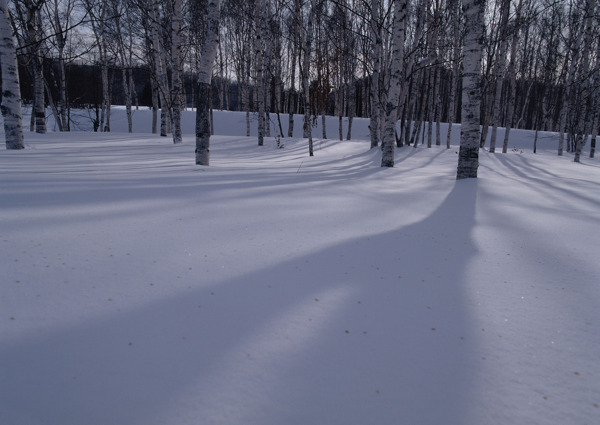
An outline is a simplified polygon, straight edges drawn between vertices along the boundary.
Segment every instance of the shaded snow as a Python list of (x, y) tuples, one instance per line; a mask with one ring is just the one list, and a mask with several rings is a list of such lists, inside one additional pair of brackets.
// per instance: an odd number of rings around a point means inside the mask
[[(26, 151), (0, 151), (0, 264), (3, 278), (0, 293), (0, 423), (9, 425), (154, 424), (559, 424), (600, 424), (600, 267), (597, 252), (600, 235), (600, 168), (597, 159), (574, 165), (570, 156), (556, 157), (554, 135), (544, 134), (536, 155), (531, 154), (532, 133), (514, 130), (515, 140), (508, 155), (481, 152), (480, 179), (455, 182), (457, 148), (398, 148), (395, 169), (380, 169), (380, 151), (370, 150), (365, 121), (355, 119), (355, 141), (315, 140), (315, 157), (309, 158), (305, 139), (285, 139), (281, 150), (270, 137), (261, 149), (254, 138), (243, 138), (243, 114), (217, 113), (210, 167), (194, 166), (193, 113), (184, 118), (184, 145), (148, 133), (149, 111), (137, 111), (136, 133), (26, 134)], [(124, 114), (116, 110), (112, 115), (113, 129), (123, 130)], [(331, 120), (329, 135), (338, 133)]]

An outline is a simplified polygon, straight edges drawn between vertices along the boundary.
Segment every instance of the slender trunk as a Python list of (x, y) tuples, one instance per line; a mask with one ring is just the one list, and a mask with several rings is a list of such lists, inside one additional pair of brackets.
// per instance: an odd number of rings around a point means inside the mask
[(596, 7), (596, 0), (587, 0), (586, 7), (584, 37), (582, 56), (582, 62), (580, 72), (581, 74), (577, 86), (580, 98), (577, 124), (576, 129), (577, 133), (575, 147), (574, 162), (580, 162), (581, 153), (586, 143), (594, 120), (592, 110), (592, 103), (590, 85), (590, 56), (592, 55), (593, 21), (594, 14)]
[(262, 21), (261, 12), (264, 7), (263, 0), (256, 0), (255, 7), (255, 28), (256, 32), (255, 45), (255, 52), (256, 58), (255, 62), (256, 70), (256, 82), (255, 86), (256, 90), (255, 97), (258, 108), (258, 146), (264, 146), (265, 116), (265, 94), (263, 76), (264, 58), (264, 54), (262, 36)]
[(102, 83), (102, 93), (103, 97), (102, 104), (102, 111), (103, 117), (102, 124), (102, 131), (106, 132), (110, 132), (110, 99), (109, 88), (108, 67), (107, 58), (102, 59), (101, 71)]
[(484, 34), (484, 22), (485, 0), (464, 0), (463, 7), (466, 24), (464, 40), (464, 49), (463, 72), (461, 138), (457, 171), (457, 179), (476, 178), (479, 164), (480, 122), (481, 80), (482, 47)]
[(511, 55), (508, 68), (508, 73), (511, 83), (508, 102), (508, 110), (506, 118), (505, 134), (503, 144), (502, 153), (507, 153), (510, 133), (513, 123), (515, 109), (516, 87), (516, 71), (515, 67), (516, 57), (516, 51), (521, 23), (521, 13), (523, 0), (519, 0), (519, 2), (516, 10), (515, 27), (513, 33), (511, 48)]
[(292, 44), (291, 71), (291, 85), (289, 99), (289, 114), (288, 133), (288, 137), (293, 137), (294, 123), (294, 114), (296, 111), (295, 104), (296, 90), (295, 92), (296, 69), (296, 59), (298, 58), (299, 63), (298, 50), (299, 31), (301, 14), (301, 0), (295, 0), (294, 3), (295, 8), (294, 11), (293, 25), (294, 25)]
[(0, 66), (2, 74), (2, 101), (0, 108), (3, 117), (6, 149), (16, 150), (25, 148), (22, 125), (22, 118), (21, 103), (17, 60), (7, 3), (7, 0), (0, 0)]
[(380, 60), (382, 46), (381, 31), (379, 25), (379, 18), (380, 0), (371, 0), (371, 18), (370, 22), (371, 28), (372, 55), (373, 71), (371, 76), (370, 99), (371, 108), (370, 123), (370, 132), (371, 148), (379, 146), (379, 122), (380, 100), (379, 98)]
[(350, 74), (348, 92), (348, 105), (347, 109), (348, 121), (348, 126), (346, 138), (347, 140), (351, 140), (353, 118), (355, 114), (356, 102), (356, 91), (354, 86), (355, 82), (354, 79), (353, 70), (349, 72)]
[(250, 79), (250, 69), (251, 65), (250, 61), (250, 57), (249, 55), (246, 61), (246, 66), (245, 70), (246, 70), (244, 86), (243, 91), (243, 102), (245, 106), (246, 118), (246, 136), (250, 138), (250, 91), (249, 87)]
[(176, 144), (182, 143), (181, 116), (182, 105), (181, 103), (182, 81), (182, 61), (181, 52), (182, 48), (181, 37), (181, 33), (183, 17), (183, 9), (182, 0), (175, 0), (173, 6), (173, 13), (171, 31), (171, 45), (172, 65), (171, 76), (172, 86), (170, 100), (172, 107), (173, 133), (173, 143)]
[(45, 117), (45, 102), (44, 91), (45, 93), (43, 70), (43, 62), (40, 43), (40, 5), (32, 0), (26, 0), (25, 2), (27, 9), (27, 33), (28, 41), (30, 45), (29, 50), (31, 55), (34, 85), (34, 99), (33, 112), (35, 119), (35, 132), (43, 134), (47, 132)]
[(313, 17), (316, 7), (316, 2), (319, 0), (311, 0), (311, 9), (309, 13), (308, 22), (304, 39), (304, 57), (302, 73), (302, 79), (304, 94), (304, 131), (305, 137), (308, 139), (309, 157), (314, 155), (313, 149), (312, 128), (310, 120), (310, 88), (309, 84), (310, 68), (310, 60), (312, 44)]
[(493, 106), (492, 131), (490, 141), (489, 152), (494, 153), (495, 151), (498, 125), (500, 120), (502, 91), (503, 87), (504, 70), (508, 45), (508, 21), (510, 9), (510, 0), (503, 0), (501, 5), (502, 9), (502, 15), (499, 32), (500, 36), (500, 41), (497, 58), (494, 67), (493, 74), (495, 78), (495, 93), (493, 101)]
[(131, 94), (127, 79), (127, 70), (124, 68), (122, 68), (122, 87), (125, 95), (126, 111), (127, 118), (128, 124), (128, 132), (132, 134), (132, 127)]
[(396, 0), (394, 3), (394, 15), (392, 41), (392, 60), (390, 74), (390, 87), (386, 102), (385, 113), (385, 128), (382, 143), (382, 156), (381, 167), (394, 167), (394, 160), (396, 124), (398, 115), (398, 101), (401, 93), (402, 73), (402, 67), (404, 59), (404, 38), (407, 4), (407, 0)]
[(212, 69), (216, 55), (219, 38), (220, 0), (208, 0), (206, 37), (199, 62), (196, 119), (196, 140), (195, 161), (197, 165), (203, 165), (208, 166), (210, 161), (210, 132), (209, 113), (210, 103), (209, 99), (212, 73)]

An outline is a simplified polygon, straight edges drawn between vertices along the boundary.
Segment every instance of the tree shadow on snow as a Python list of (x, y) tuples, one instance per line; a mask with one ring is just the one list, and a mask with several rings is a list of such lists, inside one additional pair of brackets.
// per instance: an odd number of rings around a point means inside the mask
[(1, 346), (0, 422), (15, 425), (58, 424), (118, 424), (137, 425), (193, 423), (212, 424), (339, 424), (468, 423), (470, 393), (477, 390), (479, 363), (475, 333), (477, 326), (469, 316), (465, 274), (476, 252), (471, 233), (475, 219), (477, 181), (459, 181), (435, 212), (417, 223), (378, 234), (355, 239), (236, 278), (106, 317), (59, 328), (43, 334), (31, 333)]

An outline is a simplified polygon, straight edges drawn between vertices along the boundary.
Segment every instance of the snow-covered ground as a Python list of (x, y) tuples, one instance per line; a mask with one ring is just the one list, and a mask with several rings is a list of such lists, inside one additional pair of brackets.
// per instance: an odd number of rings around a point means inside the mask
[[(556, 156), (556, 135), (542, 134), (538, 154), (531, 153), (533, 133), (515, 130), (508, 154), (481, 152), (479, 180), (455, 181), (459, 126), (454, 127), (453, 148), (405, 147), (396, 151), (396, 168), (380, 169), (380, 151), (369, 149), (367, 121), (355, 120), (353, 141), (322, 140), (320, 129), (315, 129), (315, 156), (310, 159), (298, 117), (296, 139), (283, 138), (283, 150), (270, 138), (259, 148), (255, 138), (246, 138), (243, 114), (215, 112), (216, 136), (211, 139), (211, 167), (194, 166), (193, 112), (185, 114), (183, 145), (149, 133), (149, 110), (134, 113), (134, 134), (127, 134), (123, 110), (112, 110), (113, 133), (26, 133), (26, 151), (0, 151), (0, 425), (165, 425), (211, 424), (278, 425), (439, 425), (524, 425), (529, 424), (594, 425), (600, 423), (600, 168), (598, 158), (573, 164), (571, 155)], [(329, 138), (337, 136), (336, 120), (329, 120)]]

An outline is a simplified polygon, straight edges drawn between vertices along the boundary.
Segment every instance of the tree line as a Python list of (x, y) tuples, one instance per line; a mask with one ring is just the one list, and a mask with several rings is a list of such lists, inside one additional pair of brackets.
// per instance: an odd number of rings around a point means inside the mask
[[(95, 102), (98, 131), (110, 131), (110, 108), (116, 98), (125, 104), (131, 132), (132, 110), (143, 96), (153, 109), (152, 131), (181, 142), (181, 111), (189, 106), (245, 111), (247, 135), (256, 113), (259, 145), (270, 135), (291, 136), (296, 113), (305, 115), (302, 124), (312, 156), (312, 122), (322, 118), (322, 137), (351, 138), (353, 117), (370, 118), (370, 144), (384, 150), (382, 166), (393, 166), (394, 147), (426, 145), (449, 145), (453, 122), (462, 122), (461, 145), (469, 139), (470, 148), (461, 150), (461, 157), (476, 159), (478, 149), (507, 151), (512, 128), (557, 132), (558, 156), (569, 150), (578, 162), (583, 148), (590, 139), (590, 156), (594, 155), (600, 115), (600, 14), (595, 0), (78, 0), (1, 0), (2, 39), (3, 104), (12, 67), (4, 49), (13, 49), (29, 87), (20, 90), (33, 107), (31, 127), (40, 134), (46, 131), (46, 110), (50, 111), (62, 132), (70, 129), (69, 108), (81, 105), (82, 90), (69, 82), (69, 75), (88, 66), (98, 81)], [(325, 115), (339, 116), (339, 126), (332, 130), (325, 127)], [(449, 123), (447, 134), (441, 134), (441, 122)], [(498, 141), (498, 127), (506, 128), (503, 139)], [(341, 127), (343, 117), (349, 122), (346, 135)], [(283, 132), (282, 120), (287, 120), (288, 133)]]

